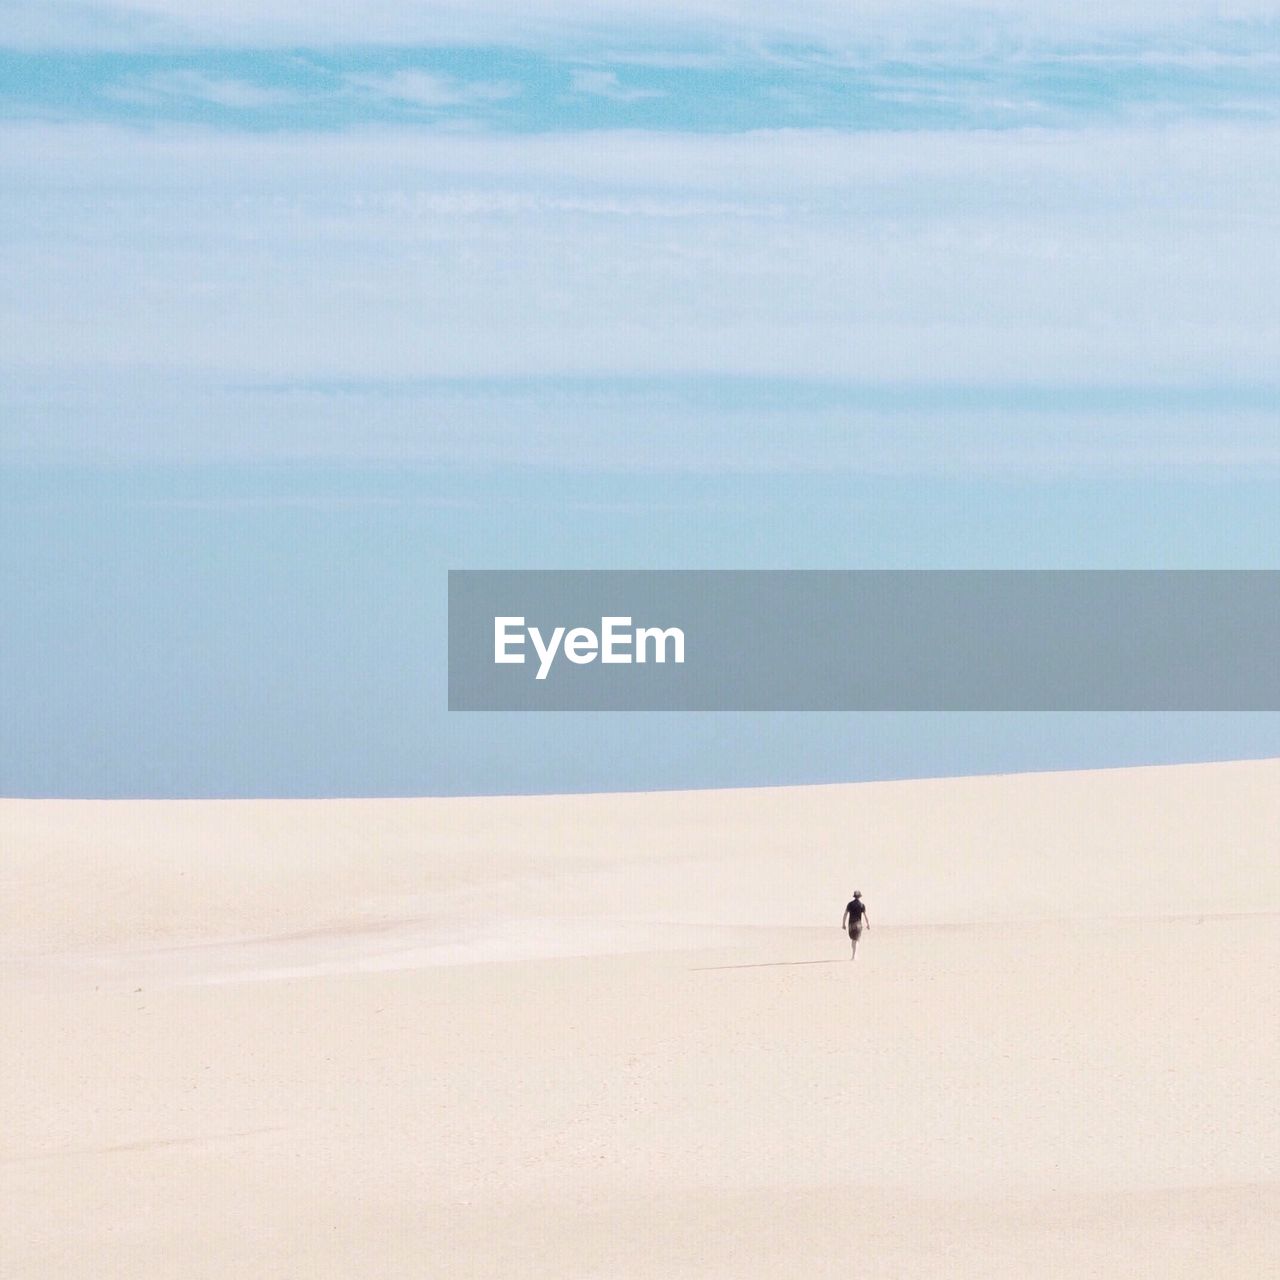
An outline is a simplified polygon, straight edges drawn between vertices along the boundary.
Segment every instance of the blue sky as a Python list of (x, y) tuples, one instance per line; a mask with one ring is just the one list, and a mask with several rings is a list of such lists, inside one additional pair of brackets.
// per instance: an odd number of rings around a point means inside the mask
[(443, 574), (450, 567), (1280, 567), (1280, 6), (1117, 3), (1103, 16), (1064, 4), (927, 4), (652, 5), (387, 3), (353, 7), (243, 0), (70, 3), (12, 3), (0, 18), (0, 648), (0, 794), (367, 794), (741, 784), (1280, 753), (1277, 717), (451, 717), (443, 710)]
[(1066, 45), (959, 48), (856, 46), (848, 51), (786, 42), (744, 51), (705, 43), (670, 50), (519, 47), (344, 46), (315, 49), (214, 48), (6, 50), (0, 58), (7, 118), (94, 119), (149, 125), (162, 121), (244, 129), (334, 129), (374, 123), (523, 132), (589, 129), (654, 129), (708, 132), (821, 127), (845, 130), (1006, 129), (1200, 118), (1251, 121), (1274, 120), (1279, 99), (1276, 26), (1235, 33), (1214, 50), (1150, 49), (1076, 39)]

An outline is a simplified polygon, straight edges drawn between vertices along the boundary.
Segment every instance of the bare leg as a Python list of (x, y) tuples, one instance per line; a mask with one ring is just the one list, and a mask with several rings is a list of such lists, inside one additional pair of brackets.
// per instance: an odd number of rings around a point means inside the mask
[(851, 936), (851, 960), (855, 959), (858, 939), (855, 937)]

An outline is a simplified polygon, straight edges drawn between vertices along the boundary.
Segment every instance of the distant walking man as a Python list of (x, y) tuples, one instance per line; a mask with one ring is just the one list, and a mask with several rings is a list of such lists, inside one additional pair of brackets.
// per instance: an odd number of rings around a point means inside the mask
[(855, 891), (852, 898), (846, 906), (841, 928), (846, 928), (851, 942), (851, 960), (856, 957), (856, 949), (864, 928), (870, 929), (869, 917), (860, 891)]

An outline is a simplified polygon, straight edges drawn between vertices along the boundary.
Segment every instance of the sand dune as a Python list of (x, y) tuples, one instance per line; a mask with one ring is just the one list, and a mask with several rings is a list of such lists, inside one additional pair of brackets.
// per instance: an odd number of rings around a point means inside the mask
[[(12, 1224), (0, 1240), (0, 1274), (22, 1277), (406, 1276), (1263, 1276), (1280, 1263), (1280, 994), (1280, 761), (755, 791), (559, 798), (293, 802), (0, 802), (0, 998), (5, 1019), (0, 1187)], [(873, 927), (853, 965), (837, 924), (853, 887), (869, 898)]]

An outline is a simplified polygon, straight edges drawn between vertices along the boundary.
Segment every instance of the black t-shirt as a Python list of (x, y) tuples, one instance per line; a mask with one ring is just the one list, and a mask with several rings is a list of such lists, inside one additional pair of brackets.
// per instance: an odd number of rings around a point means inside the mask
[(864, 903), (859, 899), (853, 899), (848, 904), (846, 910), (849, 917), (849, 921), (851, 925), (860, 923), (866, 910)]

